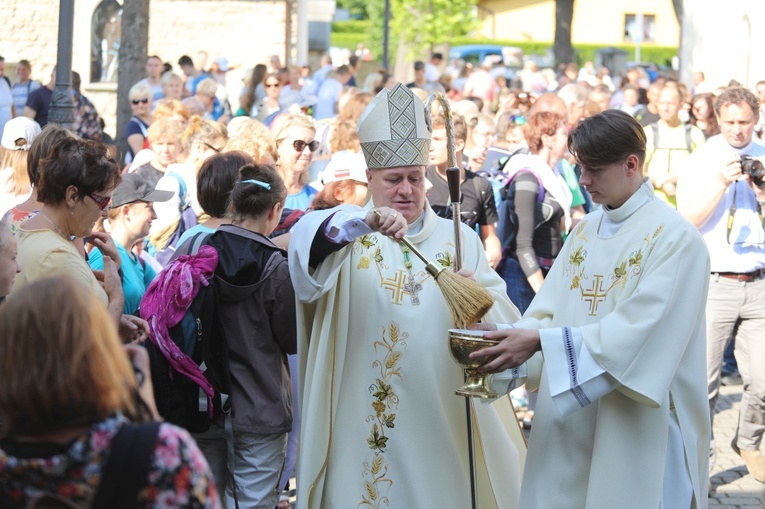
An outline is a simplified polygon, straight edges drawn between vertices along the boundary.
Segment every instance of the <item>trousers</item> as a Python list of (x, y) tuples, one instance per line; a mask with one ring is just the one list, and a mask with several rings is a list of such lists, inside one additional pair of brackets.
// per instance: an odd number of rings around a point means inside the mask
[(735, 337), (735, 356), (743, 382), (743, 391), (735, 440), (738, 447), (743, 450), (757, 450), (760, 445), (765, 426), (765, 278), (750, 282), (744, 282), (713, 275), (711, 279), (706, 309), (707, 357), (708, 392), (711, 418), (714, 419), (714, 412), (719, 393), (720, 379), (724, 352), (731, 339)]

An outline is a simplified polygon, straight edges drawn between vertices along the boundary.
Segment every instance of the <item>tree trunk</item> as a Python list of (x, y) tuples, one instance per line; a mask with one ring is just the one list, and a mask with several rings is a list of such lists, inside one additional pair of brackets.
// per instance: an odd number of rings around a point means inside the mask
[(126, 126), (132, 114), (129, 98), (129, 89), (144, 77), (148, 46), (149, 12), (150, 0), (128, 0), (123, 3), (121, 38), (119, 51), (118, 80), (117, 131), (115, 142), (120, 154), (127, 154), (128, 148), (125, 133)]
[(574, 54), (571, 39), (571, 29), (573, 18), (574, 0), (556, 0), (556, 15), (554, 43), (554, 55), (556, 63), (566, 63), (574, 61)]
[(673, 7), (675, 12), (678, 23), (682, 30), (683, 18), (683, 0), (672, 0)]

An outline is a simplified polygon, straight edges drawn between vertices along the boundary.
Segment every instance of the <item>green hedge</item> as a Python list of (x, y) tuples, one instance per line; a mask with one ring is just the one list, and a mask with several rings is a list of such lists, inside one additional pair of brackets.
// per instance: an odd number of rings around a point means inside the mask
[[(331, 45), (333, 46), (355, 50), (360, 42), (370, 47), (370, 20), (349, 20), (332, 24)], [(538, 42), (498, 40), (484, 38), (456, 37), (447, 42), (452, 46), (471, 44), (488, 44), (520, 47), (526, 55), (544, 55), (553, 44), (549, 42)], [(641, 49), (641, 58), (643, 62), (648, 62), (660, 65), (670, 65), (672, 58), (677, 54), (678, 48), (661, 46), (643, 45)], [(587, 61), (594, 61), (596, 51), (608, 45), (582, 44), (575, 44), (574, 48), (580, 65)], [(628, 61), (634, 60), (634, 45), (628, 44), (621, 44), (612, 46), (629, 52)]]
[(364, 44), (369, 47), (369, 43), (367, 35), (363, 33), (343, 33), (331, 32), (330, 42), (331, 46), (335, 47), (346, 48), (353, 51), (357, 49), (359, 42)]
[(332, 23), (332, 34), (339, 33), (344, 33), (362, 35), (367, 33), (370, 29), (370, 20), (360, 20), (352, 19), (345, 21)]

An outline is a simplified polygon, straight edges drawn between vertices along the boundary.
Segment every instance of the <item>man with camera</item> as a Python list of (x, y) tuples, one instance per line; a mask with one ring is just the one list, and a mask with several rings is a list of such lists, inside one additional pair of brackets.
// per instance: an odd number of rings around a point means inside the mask
[[(743, 459), (750, 473), (760, 482), (765, 482), (765, 458), (759, 450), (765, 426), (765, 343), (762, 336), (765, 325), (765, 231), (761, 204), (765, 201), (765, 189), (762, 178), (765, 147), (753, 142), (754, 127), (757, 122), (760, 100), (749, 90), (742, 87), (729, 87), (719, 96), (714, 105), (722, 133), (713, 137), (684, 161), (677, 187), (677, 209), (697, 227), (705, 240), (710, 254), (712, 271), (706, 309), (708, 392), (712, 419), (718, 395), (723, 354), (730, 340), (735, 336), (735, 354), (744, 385), (737, 431), (731, 446)], [(714, 462), (714, 445), (710, 452)]]

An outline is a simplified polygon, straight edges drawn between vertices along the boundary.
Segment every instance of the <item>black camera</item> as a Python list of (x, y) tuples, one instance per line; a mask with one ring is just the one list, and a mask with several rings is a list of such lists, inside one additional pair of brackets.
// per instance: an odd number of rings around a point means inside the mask
[(762, 178), (765, 174), (765, 167), (762, 162), (747, 155), (742, 155), (740, 160), (742, 175), (749, 175), (753, 178)]

